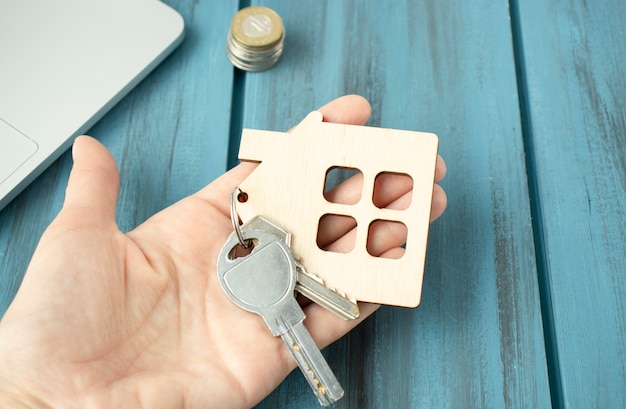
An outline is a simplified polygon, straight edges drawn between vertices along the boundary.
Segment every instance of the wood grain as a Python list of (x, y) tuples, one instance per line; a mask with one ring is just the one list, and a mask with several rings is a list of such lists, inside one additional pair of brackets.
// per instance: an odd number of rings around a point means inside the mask
[[(259, 166), (238, 186), (249, 196), (246, 202), (238, 204), (237, 211), (244, 222), (261, 215), (273, 221), (293, 235), (291, 247), (309, 271), (321, 277), (327, 286), (355, 300), (415, 308), (420, 300), (429, 226), (438, 141), (435, 134), (374, 127), (326, 123), (321, 112), (313, 111), (288, 133), (245, 129), (241, 140), (240, 159), (260, 162)], [(361, 191), (363, 198), (351, 204), (329, 202), (324, 196), (326, 172), (334, 166), (358, 169), (362, 176)], [(390, 172), (406, 175), (412, 179), (412, 199), (405, 209), (378, 208), (373, 201), (377, 176)], [(323, 218), (332, 215), (348, 217), (356, 222), (353, 248), (345, 252), (331, 251), (318, 244), (317, 238)], [(370, 253), (367, 244), (375, 236), (371, 228), (376, 222), (401, 224), (406, 230), (406, 238), (402, 256), (398, 258), (379, 257)]]
[(626, 53), (626, 3), (617, 0), (598, 2), (550, 0), (518, 2), (520, 43), (523, 47), (523, 59), (526, 106), (526, 119), (531, 176), (535, 181), (533, 197), (536, 208), (539, 252), (547, 319), (551, 326), (549, 355), (558, 406), (566, 408), (626, 408), (626, 68), (623, 57)]
[[(436, 133), (440, 139), (440, 152), (448, 163), (448, 176), (443, 184), (449, 195), (449, 210), (431, 228), (421, 307), (416, 310), (385, 307), (353, 332), (324, 351), (347, 393), (337, 408), (490, 407), (550, 407), (550, 402), (529, 207), (508, 5), (507, 1), (391, 2), (384, 4), (358, 1), (346, 2), (285, 3), (273, 1), (262, 3), (280, 14), (286, 27), (285, 51), (277, 66), (265, 72), (245, 75), (243, 127), (285, 131), (299, 122), (308, 112), (345, 93), (358, 93), (371, 100), (373, 112), (369, 125)], [(303, 408), (317, 405), (300, 374), (296, 372), (258, 408)]]

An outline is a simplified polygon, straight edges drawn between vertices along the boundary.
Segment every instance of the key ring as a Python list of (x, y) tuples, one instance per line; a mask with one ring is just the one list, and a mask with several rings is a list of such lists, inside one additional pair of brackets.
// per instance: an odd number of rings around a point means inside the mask
[(231, 192), (230, 203), (230, 212), (231, 222), (239, 243), (242, 248), (247, 249), (251, 247), (251, 240), (244, 240), (242, 233), (239, 223), (239, 218), (237, 214), (236, 207), (236, 202), (241, 198), (244, 203), (247, 199), (247, 194), (237, 187)]

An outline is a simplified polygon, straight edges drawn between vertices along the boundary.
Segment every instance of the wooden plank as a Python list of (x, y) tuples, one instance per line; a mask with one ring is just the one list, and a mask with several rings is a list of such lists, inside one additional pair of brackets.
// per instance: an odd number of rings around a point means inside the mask
[[(225, 38), (231, 17), (237, 10), (237, 1), (211, 3), (188, 0), (166, 1), (182, 14), (187, 26), (186, 38), (179, 48), (87, 133), (96, 137), (112, 151), (121, 173), (121, 188), (118, 209), (118, 222), (122, 230), (132, 229), (154, 213), (177, 200), (194, 192), (224, 172), (227, 166), (228, 143), (232, 89), (233, 69), (225, 55)], [(60, 209), (71, 164), (71, 157), (68, 151), (0, 213), (0, 316), (4, 313), (18, 288), (30, 257), (42, 232)]]
[(537, 225), (542, 245), (542, 272), (546, 284), (545, 295), (554, 329), (550, 358), (559, 406), (569, 408), (626, 407), (626, 101), (626, 68), (623, 57), (626, 53), (626, 3), (620, 0), (611, 0), (592, 4), (584, 1), (519, 1), (519, 23), (524, 60), (528, 117), (527, 122), (532, 170), (536, 181), (537, 213), (541, 218)]
[[(286, 28), (285, 52), (279, 64), (266, 72), (245, 74), (243, 127), (285, 132), (309, 112), (339, 95), (356, 92), (368, 98), (374, 109), (369, 125), (437, 133), (440, 139), (440, 152), (447, 159), (448, 175), (444, 184), (450, 201), (446, 214), (432, 225), (421, 306), (416, 310), (386, 307), (347, 336), (324, 351), (347, 395), (335, 406), (340, 408), (423, 407), (550, 407), (550, 402), (528, 198), (508, 5), (507, 1), (389, 2), (331, 2), (287, 3), (276, 0), (262, 3), (280, 13)], [(300, 373), (294, 372), (280, 388), (257, 407), (262, 408), (284, 407), (289, 408), (313, 407), (317, 404)]]

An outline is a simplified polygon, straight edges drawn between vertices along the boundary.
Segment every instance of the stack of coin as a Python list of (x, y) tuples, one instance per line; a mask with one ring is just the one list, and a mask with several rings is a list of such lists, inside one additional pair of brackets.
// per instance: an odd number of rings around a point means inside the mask
[(284, 35), (284, 27), (280, 16), (274, 11), (268, 8), (260, 6), (251, 6), (240, 10), (233, 18), (227, 40), (227, 55), (234, 66), (246, 71), (260, 71), (272, 67), (279, 59), (283, 51)]

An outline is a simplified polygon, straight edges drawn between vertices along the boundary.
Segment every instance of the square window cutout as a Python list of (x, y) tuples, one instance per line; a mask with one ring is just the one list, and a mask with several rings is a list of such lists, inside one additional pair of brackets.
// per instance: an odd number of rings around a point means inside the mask
[[(331, 203), (353, 205), (358, 203), (361, 198), (363, 187), (363, 173), (358, 169), (354, 168), (334, 166), (330, 168), (326, 171), (324, 189), (324, 198)], [(335, 189), (339, 184), (344, 184), (342, 189)]]
[(374, 257), (393, 259), (399, 259), (404, 255), (408, 232), (406, 225), (402, 222), (386, 220), (374, 220), (369, 227), (367, 241), (367, 252)]
[(354, 248), (356, 240), (356, 232), (357, 222), (353, 217), (349, 216), (333, 214), (325, 214), (320, 219), (318, 226), (318, 232), (316, 242), (319, 249), (326, 251), (340, 253), (350, 253)]
[[(413, 189), (413, 180), (410, 175), (404, 173), (382, 172), (376, 176), (374, 184), (373, 197), (372, 199), (375, 206), (381, 209), (406, 210), (411, 205)], [(399, 197), (397, 192), (401, 192)]]

